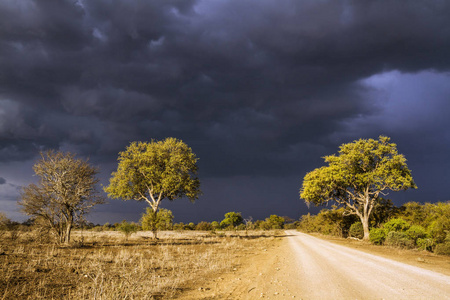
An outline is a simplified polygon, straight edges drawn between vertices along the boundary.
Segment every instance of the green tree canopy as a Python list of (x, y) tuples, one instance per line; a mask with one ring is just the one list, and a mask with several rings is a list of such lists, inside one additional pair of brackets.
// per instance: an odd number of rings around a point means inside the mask
[(411, 173), (407, 166), (405, 157), (397, 152), (397, 146), (393, 143), (389, 143), (390, 137), (380, 136), (379, 140), (369, 139), (362, 139), (340, 146), (339, 155), (326, 156), (325, 161), (329, 165), (314, 170), (306, 174), (299, 196), (308, 203), (319, 205), (332, 201), (347, 208), (350, 213), (355, 214), (360, 218), (364, 228), (364, 239), (369, 239), (369, 218), (375, 204), (380, 201), (382, 195), (387, 195), (388, 191), (398, 191), (410, 188), (417, 188), (412, 178)]
[(282, 229), (284, 225), (285, 221), (285, 219), (284, 218), (277, 215), (270, 215), (270, 217), (265, 219), (268, 229)]
[(243, 223), (243, 219), (241, 213), (237, 212), (229, 212), (224, 215), (225, 219), (221, 221), (220, 225), (222, 228), (231, 227), (235, 227), (238, 225)]
[(173, 138), (168, 138), (162, 141), (140, 142), (134, 142), (129, 145), (125, 151), (119, 153), (117, 171), (113, 172), (111, 177), (109, 186), (104, 189), (108, 196), (114, 198), (120, 198), (124, 200), (129, 200), (146, 201), (156, 214), (160, 204), (163, 199), (174, 200), (182, 197), (186, 197), (193, 203), (201, 193), (199, 180), (197, 176), (197, 158), (190, 148), (180, 140)]

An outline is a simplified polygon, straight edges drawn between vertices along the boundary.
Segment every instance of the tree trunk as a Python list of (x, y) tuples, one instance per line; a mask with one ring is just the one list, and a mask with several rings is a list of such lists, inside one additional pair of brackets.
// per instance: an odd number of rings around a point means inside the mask
[(69, 244), (70, 240), (71, 231), (72, 227), (72, 224), (71, 223), (67, 223), (66, 228), (65, 234), (64, 241), (65, 244)]
[(153, 215), (151, 225), (151, 229), (153, 234), (153, 238), (156, 240), (158, 239), (157, 236), (157, 209), (155, 210), (153, 210)]
[(63, 244), (65, 239), (65, 232), (62, 221), (60, 220), (59, 222), (61, 223), (57, 224), (57, 234), (59, 242), (59, 244)]
[(364, 231), (363, 241), (369, 241), (369, 237), (370, 233), (369, 228), (369, 219), (373, 206), (373, 202), (372, 204), (369, 195), (369, 188), (368, 186), (365, 190), (364, 203), (362, 207), (362, 213), (358, 214), (361, 220), (361, 222), (363, 226), (363, 233)]
[(360, 218), (363, 226), (364, 234), (363, 239), (364, 241), (368, 241), (369, 239), (369, 216), (365, 215), (364, 215)]
[(70, 239), (71, 230), (73, 225), (73, 218), (72, 214), (69, 213), (69, 215), (66, 221), (66, 226), (64, 234), (64, 242), (67, 246), (68, 243), (69, 245)]

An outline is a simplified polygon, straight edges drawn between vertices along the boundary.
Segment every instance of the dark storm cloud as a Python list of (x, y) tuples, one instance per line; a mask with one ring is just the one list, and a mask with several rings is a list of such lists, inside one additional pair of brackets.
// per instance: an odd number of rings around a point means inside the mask
[[(338, 144), (373, 133), (372, 137), (399, 127), (379, 126), (387, 123), (389, 107), (369, 96), (374, 88), (363, 81), (374, 75), (394, 71), (404, 74), (425, 71), (448, 72), (450, 65), (450, 3), (446, 1), (204, 1), (140, 1), (136, 0), (92, 1), (23, 0), (0, 2), (0, 162), (28, 160), (40, 150), (48, 148), (69, 149), (103, 163), (112, 163), (130, 141), (175, 136), (187, 142), (200, 158), (202, 177), (250, 176), (298, 176), (321, 163), (321, 156), (335, 152)], [(438, 111), (447, 103), (437, 101), (429, 103)], [(445, 119), (441, 127), (450, 125)]]

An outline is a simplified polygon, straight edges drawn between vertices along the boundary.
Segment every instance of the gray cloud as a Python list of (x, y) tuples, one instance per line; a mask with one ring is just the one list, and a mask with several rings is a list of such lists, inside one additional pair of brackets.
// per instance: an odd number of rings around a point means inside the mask
[[(350, 1), (150, 1), (124, 0), (114, 1), (8, 1), (0, 4), (0, 162), (31, 160), (41, 149), (56, 148), (74, 151), (109, 167), (130, 141), (174, 136), (185, 140), (200, 157), (201, 175), (207, 178), (231, 178), (237, 176), (299, 176), (299, 182), (305, 172), (321, 164), (321, 156), (336, 152), (338, 144), (362, 137), (375, 137), (384, 132), (396, 137), (400, 144), (410, 145), (417, 132), (425, 132), (437, 149), (445, 149), (436, 142), (450, 124), (445, 117), (427, 119), (422, 112), (438, 115), (447, 109), (448, 91), (441, 89), (441, 94), (431, 93), (437, 77), (448, 83), (448, 77), (442, 76), (450, 67), (449, 3), (442, 1), (386, 2)], [(398, 77), (424, 72), (435, 72), (436, 78), (421, 82), (404, 81), (403, 86), (387, 105), (381, 93), (366, 81), (390, 72), (398, 72)], [(408, 90), (410, 84), (424, 87), (422, 99), (410, 104)], [(419, 147), (413, 147), (408, 156), (420, 158)], [(430, 91), (434, 101), (424, 101)], [(379, 90), (392, 88), (384, 84)]]

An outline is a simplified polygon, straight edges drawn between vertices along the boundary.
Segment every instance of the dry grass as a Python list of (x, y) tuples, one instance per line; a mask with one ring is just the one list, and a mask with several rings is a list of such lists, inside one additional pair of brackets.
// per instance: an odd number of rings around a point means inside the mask
[(194, 288), (211, 275), (229, 271), (236, 267), (236, 258), (249, 254), (257, 248), (266, 247), (270, 240), (265, 238), (274, 233), (255, 232), (247, 234), (215, 234), (200, 232), (161, 232), (158, 244), (152, 241), (149, 234), (142, 232), (132, 236), (127, 242), (120, 232), (75, 232), (73, 245), (69, 247), (61, 247), (41, 242), (30, 233), (23, 234), (15, 240), (2, 238), (0, 245), (0, 299), (170, 299), (178, 297), (186, 290)]

